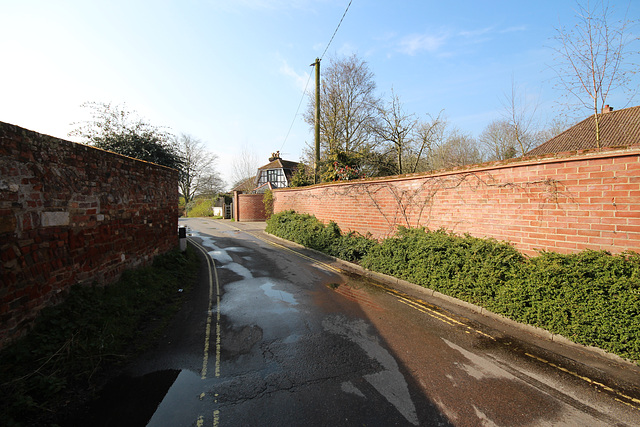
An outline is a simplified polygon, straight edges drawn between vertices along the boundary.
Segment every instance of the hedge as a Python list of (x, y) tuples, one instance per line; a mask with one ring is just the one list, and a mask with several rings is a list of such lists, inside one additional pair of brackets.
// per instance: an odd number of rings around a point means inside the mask
[(529, 258), (522, 254), (510, 244), (492, 239), (481, 239), (467, 235), (461, 236), (442, 230), (429, 231), (423, 228), (399, 228), (397, 234), (380, 242), (367, 237), (351, 233), (343, 234), (335, 223), (324, 224), (311, 215), (303, 215), (288, 211), (273, 215), (267, 223), (267, 232), (343, 259), (358, 262), (365, 268), (397, 277), (480, 306), (519, 322), (536, 326), (564, 336), (578, 343), (595, 346), (636, 362), (640, 362), (640, 255), (634, 252), (613, 255), (605, 251), (588, 250), (574, 254), (560, 254), (552, 252), (540, 252), (538, 256)]

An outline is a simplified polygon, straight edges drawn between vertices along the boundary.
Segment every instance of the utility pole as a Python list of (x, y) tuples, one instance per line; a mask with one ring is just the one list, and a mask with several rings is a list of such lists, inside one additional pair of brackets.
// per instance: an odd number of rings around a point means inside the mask
[(315, 96), (316, 94), (315, 103), (315, 155), (314, 178), (315, 183), (319, 182), (320, 145), (320, 59), (316, 58), (315, 62), (310, 66), (315, 66), (316, 89)]

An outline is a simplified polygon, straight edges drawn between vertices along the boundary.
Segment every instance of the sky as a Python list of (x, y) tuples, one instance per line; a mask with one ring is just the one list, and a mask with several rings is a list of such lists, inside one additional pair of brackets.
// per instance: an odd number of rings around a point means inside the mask
[[(80, 107), (87, 100), (125, 106), (153, 125), (167, 127), (176, 135), (183, 133), (203, 141), (208, 151), (218, 156), (217, 169), (228, 184), (232, 183), (233, 165), (249, 152), (263, 166), (272, 152), (279, 151), (284, 159), (299, 161), (306, 146), (313, 143), (313, 131), (301, 117), (309, 101), (303, 90), (312, 90), (315, 58), (322, 57), (321, 70), (331, 59), (354, 55), (367, 62), (381, 96), (389, 97), (392, 90), (402, 101), (405, 111), (422, 118), (443, 112), (450, 125), (476, 138), (491, 121), (502, 118), (505, 98), (514, 87), (535, 109), (541, 123), (550, 120), (564, 108), (553, 69), (556, 28), (575, 23), (576, 2), (569, 0), (507, 1), (353, 0), (345, 16), (348, 0), (0, 0), (0, 121), (64, 139), (78, 141), (67, 134), (89, 117), (89, 109)], [(627, 19), (640, 19), (640, 1), (610, 1), (620, 17), (628, 8)], [(621, 93), (611, 93), (607, 102), (616, 109), (640, 104)], [(333, 40), (329, 43), (343, 15), (344, 19)]]

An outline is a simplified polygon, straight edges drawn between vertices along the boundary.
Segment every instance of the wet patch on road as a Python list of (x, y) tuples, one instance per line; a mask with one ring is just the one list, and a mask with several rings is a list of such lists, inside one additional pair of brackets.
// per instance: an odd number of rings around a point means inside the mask
[(341, 285), (336, 283), (328, 284), (328, 287), (344, 297), (359, 304), (360, 306), (364, 306), (378, 310), (382, 310), (382, 307), (374, 301), (374, 299), (369, 296), (370, 293), (368, 289), (361, 287), (359, 288), (348, 285), (349, 284)]
[(418, 425), (419, 421), (407, 384), (395, 358), (385, 349), (381, 345), (376, 337), (369, 331), (370, 325), (361, 320), (349, 320), (343, 316), (327, 317), (323, 322), (323, 326), (327, 331), (344, 337), (357, 344), (372, 359), (379, 363), (382, 369), (376, 373), (365, 375), (364, 378), (413, 425)]
[(256, 325), (249, 325), (236, 329), (229, 329), (224, 331), (221, 342), (223, 354), (228, 357), (233, 357), (240, 354), (245, 354), (251, 351), (254, 346), (262, 340), (263, 336), (263, 332), (261, 328)]
[(121, 376), (111, 381), (105, 386), (97, 399), (88, 405), (84, 410), (78, 411), (74, 418), (63, 424), (67, 425), (116, 426), (145, 426), (153, 416), (158, 406), (162, 401), (180, 374), (181, 370), (164, 370), (147, 374), (140, 377)]

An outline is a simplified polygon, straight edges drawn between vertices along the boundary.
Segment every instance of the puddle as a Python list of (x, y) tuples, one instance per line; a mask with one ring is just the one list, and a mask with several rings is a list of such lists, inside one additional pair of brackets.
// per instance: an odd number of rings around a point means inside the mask
[(72, 425), (113, 426), (120, 425), (145, 426), (153, 416), (158, 406), (162, 401), (180, 374), (181, 370), (164, 370), (151, 373), (138, 377), (121, 376), (111, 381), (101, 392), (98, 399), (91, 403), (64, 424)]
[(247, 249), (243, 247), (226, 247), (225, 250), (228, 251), (239, 253), (242, 253), (247, 252)]
[(187, 425), (185, 421), (193, 421), (194, 414), (198, 414), (203, 412), (200, 394), (205, 392), (205, 384), (200, 375), (188, 370), (182, 370), (179, 374), (154, 413), (146, 426), (153, 427)]
[[(209, 256), (222, 264), (227, 264), (232, 262), (231, 256), (225, 251), (217, 248), (213, 250), (208, 252)], [(206, 245), (210, 247), (212, 245)]]
[(292, 294), (285, 292), (280, 290), (274, 289), (275, 284), (269, 281), (261, 286), (260, 285), (260, 289), (262, 289), (267, 296), (275, 300), (279, 300), (286, 303), (293, 305), (297, 305), (296, 301)]
[(207, 398), (214, 385), (214, 379), (202, 379), (199, 373), (188, 370), (163, 370), (150, 373), (139, 377), (121, 376), (111, 381), (102, 391), (97, 399), (73, 417), (66, 420), (63, 425), (89, 425), (97, 427), (116, 426), (137, 426), (144, 427), (194, 425), (197, 416), (212, 413), (211, 397)]
[(230, 270), (240, 276), (246, 279), (250, 279), (254, 277), (253, 276), (252, 274), (247, 268), (240, 264), (231, 262), (233, 263), (228, 264), (221, 267), (221, 268), (225, 268)]
[(238, 328), (248, 325), (259, 325), (264, 331), (263, 340), (284, 339), (293, 334), (299, 333), (299, 328), (304, 328), (304, 318), (298, 311), (298, 303), (293, 294), (283, 291), (290, 285), (286, 282), (264, 277), (253, 277), (226, 284), (220, 307), (221, 312), (230, 322), (231, 328)]

